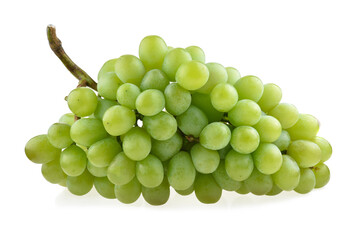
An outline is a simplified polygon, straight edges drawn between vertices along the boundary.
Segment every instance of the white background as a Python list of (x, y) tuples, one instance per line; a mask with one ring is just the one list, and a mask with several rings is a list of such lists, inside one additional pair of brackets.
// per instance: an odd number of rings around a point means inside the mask
[[(193, 239), (349, 239), (356, 239), (356, 217), (357, 213), (356, 182), (357, 163), (356, 154), (356, 116), (357, 18), (355, 1), (193, 1), (48, 1), (15, 1), (1, 1), (0, 8), (1, 127), (0, 132), (1, 160), (0, 239)], [(274, 82), (283, 89), (283, 101), (295, 104), (301, 112), (315, 115), (321, 122), (320, 135), (328, 139), (334, 148), (333, 156), (327, 163), (331, 171), (331, 182), (325, 187), (304, 196), (290, 192), (274, 197), (263, 197), (225, 193), (219, 203), (212, 205), (204, 205), (198, 202), (194, 196), (182, 197), (173, 192), (167, 205), (156, 207), (150, 206), (141, 199), (133, 205), (124, 205), (115, 200), (102, 199), (94, 190), (86, 196), (79, 197), (71, 195), (61, 187), (47, 183), (42, 177), (39, 166), (26, 159), (23, 146), (33, 136), (47, 132), (48, 127), (68, 110), (64, 98), (76, 84), (76, 80), (62, 65), (48, 47), (45, 31), (46, 24), (56, 24), (58, 34), (66, 51), (76, 63), (94, 77), (105, 61), (128, 53), (137, 55), (139, 42), (144, 36), (154, 34), (162, 36), (168, 45), (178, 47), (198, 45), (205, 50), (207, 62), (213, 61), (238, 68), (243, 75), (253, 74), (259, 76), (265, 83)]]

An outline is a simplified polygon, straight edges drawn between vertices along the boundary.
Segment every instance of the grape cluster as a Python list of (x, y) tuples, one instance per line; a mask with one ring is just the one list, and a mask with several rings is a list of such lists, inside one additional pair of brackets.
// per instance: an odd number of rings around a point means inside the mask
[(332, 151), (330, 144), (324, 138), (316, 136), (319, 129), (319, 121), (311, 115), (299, 113), (293, 104), (281, 103), (282, 91), (277, 85), (269, 83), (264, 85), (257, 76), (242, 76), (234, 67), (224, 67), (218, 63), (205, 63), (205, 54), (201, 48), (193, 46), (184, 49), (168, 47), (162, 38), (155, 36), (147, 36), (140, 42), (139, 56), (125, 55), (105, 62), (98, 75), (98, 95), (90, 87), (78, 87), (71, 91), (66, 99), (71, 112), (62, 116), (58, 122), (49, 127), (47, 134), (37, 136), (29, 140), (25, 148), (26, 155), (32, 162), (42, 164), (42, 173), (45, 179), (52, 183), (67, 187), (70, 192), (76, 195), (85, 195), (94, 186), (99, 194), (106, 198), (117, 199), (124, 203), (133, 203), (142, 195), (149, 204), (158, 205), (166, 203), (170, 194), (170, 185), (178, 194), (188, 195), (194, 192), (198, 200), (204, 203), (215, 203), (221, 198), (222, 189), (243, 194), (252, 193), (256, 195), (275, 195), (283, 191), (294, 191), (303, 194), (327, 184), (330, 177), (329, 169), (324, 162), (330, 158)]

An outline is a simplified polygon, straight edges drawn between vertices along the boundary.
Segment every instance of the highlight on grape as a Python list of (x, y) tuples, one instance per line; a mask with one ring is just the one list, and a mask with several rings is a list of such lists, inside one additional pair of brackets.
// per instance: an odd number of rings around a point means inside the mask
[(317, 135), (320, 123), (314, 116), (300, 112), (293, 104), (281, 102), (282, 92), (278, 85), (270, 83), (265, 84), (256, 76), (241, 76), (239, 71), (232, 67), (225, 67), (216, 62), (206, 63), (204, 50), (196, 46), (184, 48), (172, 48), (159, 36), (147, 36), (139, 43), (139, 56), (127, 55), (106, 61), (98, 73), (98, 83), (72, 61), (64, 51), (54, 26), (48, 25), (47, 34), (51, 48), (64, 64), (79, 81), (78, 87), (71, 91), (66, 98), (70, 112), (61, 116), (58, 122), (51, 125), (46, 134), (35, 136), (26, 143), (25, 152), (28, 159), (41, 165), (42, 174), (48, 182), (65, 187), (74, 195), (85, 195), (94, 187), (101, 196), (127, 204), (135, 202), (141, 195), (150, 205), (161, 205), (167, 203), (172, 189), (181, 195), (195, 194), (201, 203), (216, 203), (222, 195), (222, 190), (234, 191), (238, 194), (276, 195), (284, 191), (294, 191), (303, 195), (330, 182), (330, 172), (325, 162), (331, 157), (332, 149), (328, 141)]

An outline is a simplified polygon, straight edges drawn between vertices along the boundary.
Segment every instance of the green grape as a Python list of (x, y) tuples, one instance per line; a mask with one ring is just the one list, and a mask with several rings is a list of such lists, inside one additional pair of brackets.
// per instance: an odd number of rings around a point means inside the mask
[(116, 105), (111, 107), (107, 110), (103, 116), (103, 124), (105, 129), (109, 134), (113, 136), (117, 136), (122, 135), (128, 132), (134, 125), (136, 121), (136, 117), (134, 112), (130, 109), (126, 107), (120, 105)]
[(205, 54), (204, 52), (200, 47), (196, 46), (190, 46), (184, 49), (191, 55), (192, 59), (192, 60), (197, 61), (203, 63), (205, 63)]
[(69, 176), (73, 176), (73, 177), (81, 175), (86, 169), (87, 161), (87, 157), (85, 152), (79, 147), (75, 145), (71, 145), (71, 146), (65, 149), (61, 154), (60, 159), (60, 163), (61, 167), (65, 173)]
[(142, 185), (146, 187), (151, 188), (159, 186), (162, 181), (164, 177), (164, 171), (162, 162), (156, 157), (153, 155), (149, 154), (144, 160), (137, 162), (136, 167), (136, 175), (139, 181)]
[(167, 161), (177, 153), (179, 152), (182, 147), (183, 143), (183, 140), (180, 134), (176, 132), (171, 138), (164, 141), (158, 141), (154, 139), (152, 141), (152, 154), (153, 154), (158, 157), (161, 161)]
[(174, 49), (172, 46), (168, 46), (168, 52)]
[(202, 63), (198, 61), (190, 61), (182, 64), (181, 64), (176, 73), (175, 78), (176, 82), (182, 87), (185, 89), (192, 91), (192, 90), (196, 90), (204, 86), (207, 82), (209, 78), (209, 71), (205, 64)]
[(178, 69), (182, 64), (193, 60), (191, 56), (188, 52), (181, 48), (176, 48), (170, 51), (169, 51), (165, 57), (162, 65), (162, 69), (166, 74), (170, 80), (171, 81), (175, 81), (175, 79), (176, 73)]
[(46, 163), (43, 164), (41, 168), (41, 172), (44, 178), (49, 182), (54, 184), (59, 183), (65, 180), (66, 180), (67, 176), (66, 175), (61, 168), (59, 160), (53, 160), (53, 161)]
[(266, 175), (262, 173), (256, 169), (255, 168), (249, 178), (245, 180), (244, 184), (248, 191), (256, 195), (264, 195), (268, 193), (272, 190), (273, 186), (273, 181), (271, 176), (270, 175)]
[(289, 133), (292, 140), (296, 140), (303, 139), (308, 140), (313, 139), (316, 135), (319, 129), (319, 123), (317, 119), (311, 115), (307, 114), (300, 114), (299, 117), (298, 121), (293, 126), (286, 130), (289, 132)]
[(144, 76), (141, 83), (140, 88), (142, 91), (150, 89), (156, 89), (162, 91), (163, 93), (165, 89), (169, 84), (170, 82), (168, 78), (164, 72), (159, 69), (153, 69), (149, 71), (144, 75)]
[(228, 112), (228, 118), (230, 122), (232, 125), (237, 127), (243, 125), (251, 126), (254, 125), (259, 122), (259, 121), (261, 117), (261, 110), (258, 104), (251, 100), (247, 99), (243, 99), (243, 100), (238, 101), (236, 105)]
[(58, 160), (60, 156), (61, 152), (61, 149), (56, 148), (52, 145), (50, 143), (47, 137), (47, 135), (39, 135), (30, 139), (26, 144), (25, 149), (25, 153), (28, 159), (35, 163), (37, 163), (41, 164), (50, 162), (54, 160)]
[(235, 191), (241, 187), (242, 183), (234, 180), (227, 174), (225, 166), (225, 162), (226, 161), (222, 160), (219, 165), (217, 169), (212, 174), (217, 184), (223, 189), (229, 191)]
[(226, 83), (228, 79), (228, 75), (226, 70), (221, 64), (217, 63), (207, 63), (206, 65), (209, 71), (209, 77), (207, 82), (203, 86), (197, 90), (197, 92), (205, 94), (209, 94), (216, 85), (220, 83)]
[(115, 59), (108, 60), (107, 63), (106, 61), (100, 70), (98, 74), (97, 79), (100, 79), (102, 76), (103, 75), (108, 72), (114, 72), (115, 70), (115, 64), (117, 60), (117, 58)]
[(305, 194), (311, 191), (315, 188), (316, 183), (316, 179), (313, 171), (309, 168), (301, 168), (300, 171), (300, 178), (298, 186), (293, 190), (297, 192), (297, 193), (304, 194)]
[(286, 129), (291, 127), (298, 121), (299, 117), (299, 113), (297, 109), (294, 105), (286, 103), (280, 103), (272, 109), (270, 110), (269, 114), (274, 117), (280, 122), (283, 129)]
[(275, 118), (271, 116), (261, 116), (260, 121), (259, 119), (258, 123), (253, 126), (257, 131), (259, 134), (261, 142), (273, 142), (277, 140), (280, 136), (282, 131), (282, 128), (280, 122)]
[(318, 145), (310, 141), (306, 140), (296, 140), (291, 143), (288, 148), (287, 153), (289, 155), (297, 162), (300, 167), (305, 168), (312, 167), (316, 165), (316, 164), (320, 162), (322, 154), (320, 149)]
[(238, 92), (239, 100), (245, 99), (249, 99), (255, 101), (253, 102), (258, 102), (262, 96), (263, 95), (264, 87), (262, 82), (258, 77), (249, 75), (247, 76), (241, 77), (234, 85), (234, 86)]
[(133, 203), (139, 198), (141, 194), (142, 188), (141, 184), (139, 182), (135, 176), (130, 182), (124, 185), (115, 185), (114, 190), (115, 195), (118, 200), (123, 203), (128, 204)]
[(211, 102), (210, 96), (209, 94), (193, 93), (192, 96), (192, 104), (197, 107), (204, 112), (209, 122), (213, 122), (220, 121), (223, 117), (223, 112), (220, 112), (216, 110), (213, 106)]
[(73, 141), (80, 145), (88, 147), (89, 146), (102, 139), (106, 138), (108, 135), (104, 128), (102, 121), (92, 118), (84, 118), (77, 120), (72, 126), (70, 131), (70, 135)]
[(148, 89), (150, 90), (146, 90), (139, 94), (137, 98), (136, 99), (135, 105), (138, 112), (145, 116), (152, 116), (157, 114), (163, 110), (165, 106), (165, 99), (164, 94), (160, 91), (156, 89)]
[(153, 116), (145, 116), (143, 119), (143, 125), (144, 127), (151, 136), (153, 139), (162, 141), (170, 139), (176, 132), (177, 130), (177, 124), (176, 119), (170, 114), (165, 112), (161, 112)]
[(67, 113), (63, 115), (62, 115), (59, 120), (58, 122), (60, 123), (67, 124), (71, 126), (72, 126), (75, 121), (74, 122), (75, 117), (73, 113)]
[(67, 187), (67, 183), (66, 185), (67, 180), (67, 176), (65, 176), (65, 179), (64, 179), (60, 182), (57, 184), (63, 187)]
[(196, 196), (199, 201), (206, 204), (210, 204), (218, 202), (221, 197), (222, 193), (222, 190), (216, 182), (213, 177), (212, 174), (198, 174), (195, 181), (194, 185), (195, 193)]
[(262, 173), (265, 174), (272, 174), (276, 172), (281, 168), (283, 160), (282, 155), (278, 147), (271, 143), (261, 143), (259, 147), (257, 149), (252, 155), (256, 168)]
[(244, 185), (244, 181), (241, 185), (241, 187), (237, 190), (236, 191), (237, 193), (242, 194), (248, 194), (250, 191), (247, 189), (245, 183)]
[(198, 172), (206, 174), (214, 172), (217, 168), (219, 164), (220, 160), (220, 159), (219, 155), (217, 151), (208, 149), (203, 146), (199, 143), (197, 143), (192, 147), (190, 152), (191, 154), (192, 160), (195, 167)]
[(122, 185), (126, 184), (132, 180), (135, 176), (136, 168), (136, 162), (130, 159), (122, 152), (121, 152), (115, 156), (113, 160), (110, 164), (107, 170), (107, 176), (110, 181), (111, 182), (116, 185)]
[(115, 67), (115, 72), (119, 79), (124, 83), (132, 83), (140, 87), (141, 81), (146, 72), (144, 64), (136, 57), (132, 55), (124, 55), (120, 57), (116, 60)]
[(203, 111), (193, 105), (191, 105), (184, 113), (176, 117), (177, 122), (178, 126), (183, 133), (188, 136), (191, 136), (198, 137), (204, 127), (208, 124), (208, 120), (206, 116)]
[(296, 162), (291, 157), (287, 155), (283, 155), (283, 162), (280, 169), (275, 173), (272, 176), (274, 183), (281, 189), (286, 191), (290, 191), (296, 188), (299, 183), (300, 175), (300, 169)]
[(166, 104), (165, 107), (167, 111), (168, 112), (173, 115), (179, 115), (183, 113), (188, 109), (191, 104), (191, 95), (189, 91), (181, 87), (176, 83), (172, 83), (166, 87), (164, 92), (165, 100)]
[(233, 85), (241, 78), (240, 72), (236, 69), (232, 67), (226, 67), (227, 75), (228, 73), (228, 78), (227, 83)]
[(91, 163), (92, 164), (97, 167), (105, 167), (109, 166), (109, 165), (113, 159), (122, 149), (120, 145), (116, 139), (111, 137), (100, 140), (89, 147), (87, 155), (88, 159)]
[(259, 101), (258, 100), (258, 104), (262, 110), (262, 111), (267, 112), (268, 112), (276, 106), (278, 105), (281, 100), (282, 96), (282, 92), (279, 86), (276, 85), (272, 83), (267, 83), (269, 84), (265, 84), (264, 87), (263, 93)]
[(147, 71), (156, 68), (161, 68), (163, 62), (168, 50), (167, 46), (165, 42), (161, 37), (153, 35), (149, 36), (146, 36), (141, 42), (139, 48), (139, 55), (140, 59), (143, 63)]
[(98, 84), (97, 87), (99, 95), (100, 95), (106, 99), (109, 100), (116, 100), (116, 96), (117, 92), (118, 89), (121, 84), (119, 79), (115, 73), (116, 72), (109, 72), (102, 75), (102, 77), (98, 80)]
[(179, 194), (183, 196), (187, 196), (193, 193), (194, 189), (194, 185), (193, 183), (190, 187), (184, 190), (179, 190), (175, 189), (175, 191)]
[(93, 114), (97, 106), (97, 102), (98, 102), (96, 94), (89, 88), (84, 87), (80, 87), (71, 91), (67, 98), (68, 107), (69, 107), (72, 112), (79, 117), (85, 117), (90, 115)]
[(326, 161), (331, 157), (332, 153), (332, 148), (329, 142), (325, 139), (321, 137), (316, 136), (316, 137), (311, 141), (318, 145), (321, 151), (321, 162), (325, 162)]
[(115, 199), (114, 186), (115, 188), (114, 184), (109, 181), (107, 177), (95, 177), (94, 180), (94, 186), (98, 193), (105, 198), (111, 199)]
[(312, 168), (312, 170), (315, 176), (316, 182), (315, 188), (321, 188), (327, 184), (329, 182), (330, 178), (330, 171), (328, 167), (324, 163), (320, 163), (318, 164)]
[(233, 150), (231, 150), (227, 155), (225, 159), (225, 168), (228, 176), (234, 180), (237, 181), (243, 181), (247, 179), (251, 174), (254, 168), (254, 164), (252, 156), (249, 154), (241, 154)]
[(142, 160), (148, 156), (151, 150), (151, 138), (149, 134), (143, 129), (138, 127), (135, 127), (130, 130), (124, 137), (122, 147), (123, 145), (123, 150), (126, 156), (135, 161), (139, 161)]
[(101, 120), (103, 119), (104, 114), (107, 110), (108, 109), (113, 106), (117, 105), (119, 104), (115, 101), (108, 100), (106, 99), (98, 98), (98, 102), (97, 107), (94, 113), (94, 117)]
[(274, 183), (272, 188), (266, 195), (270, 196), (274, 196), (280, 194), (283, 190), (279, 188), (276, 184), (275, 185)]
[(161, 184), (156, 187), (150, 188), (143, 186), (142, 187), (142, 194), (146, 202), (152, 205), (156, 206), (165, 204), (168, 200), (170, 195), (170, 186), (166, 177), (165, 177), (161, 183)]
[(103, 177), (107, 176), (107, 167), (97, 167), (93, 165), (89, 160), (87, 163), (87, 169), (90, 173), (92, 175), (96, 177)]
[(291, 142), (290, 136), (288, 132), (284, 130), (283, 129), (278, 139), (272, 143), (275, 145), (279, 148), (280, 151), (284, 151), (287, 150), (289, 145), (290, 145), (290, 140)]
[(185, 190), (192, 186), (194, 182), (196, 174), (196, 170), (192, 162), (192, 160), (190, 154), (182, 151), (173, 156), (169, 163), (168, 167), (167, 176), (169, 183), (174, 189), (179, 190)]
[(214, 150), (218, 150), (223, 148), (228, 145), (231, 137), (231, 132), (227, 125), (223, 123), (219, 122), (215, 122), (208, 125), (201, 131), (200, 136), (200, 141), (202, 145), (203, 146), (208, 149)]
[(136, 104), (136, 100), (140, 93), (141, 93), (139, 87), (131, 83), (125, 83), (119, 87), (116, 94), (116, 98), (119, 103), (119, 104), (133, 110), (136, 109), (135, 102)]
[(259, 135), (257, 131), (252, 127), (248, 126), (242, 126), (235, 128), (232, 133), (230, 144), (234, 150), (238, 152), (243, 154), (247, 154), (251, 153), (256, 150), (259, 145), (260, 141)]
[(72, 194), (80, 196), (83, 195), (87, 194), (92, 188), (93, 186), (93, 182), (94, 178), (88, 171), (84, 171), (81, 175), (73, 177), (74, 176), (68, 176), (67, 179), (66, 185), (68, 189)]
[(65, 148), (72, 144), (74, 142), (73, 141), (70, 136), (70, 130), (71, 126), (61, 123), (56, 123), (52, 125), (51, 125), (48, 131), (47, 136), (50, 143), (52, 145), (57, 148), (61, 148), (59, 149)]
[(219, 111), (222, 112), (229, 112), (236, 104), (238, 100), (238, 94), (235, 88), (231, 85), (227, 83), (218, 83), (212, 90), (210, 94), (211, 102), (214, 108)]
[(219, 155), (221, 160), (224, 160), (225, 159), (227, 154), (228, 154), (228, 152), (232, 150), (232, 148), (230, 144), (228, 144), (225, 148), (218, 150)]

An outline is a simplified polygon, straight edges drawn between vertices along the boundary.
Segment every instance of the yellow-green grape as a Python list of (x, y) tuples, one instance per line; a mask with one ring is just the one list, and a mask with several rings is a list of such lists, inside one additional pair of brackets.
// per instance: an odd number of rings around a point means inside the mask
[(196, 46), (190, 46), (184, 49), (191, 55), (192, 59), (192, 60), (197, 61), (203, 63), (205, 63), (205, 54), (204, 52), (200, 47)]
[(196, 174), (196, 170), (192, 162), (192, 160), (190, 154), (186, 152), (182, 151), (173, 156), (169, 163), (167, 173), (167, 177), (170, 184), (175, 190), (185, 190), (192, 186), (194, 182)]
[(128, 204), (133, 203), (139, 198), (141, 194), (142, 188), (141, 184), (139, 182), (135, 176), (129, 183), (122, 185), (115, 185), (114, 190), (115, 195), (118, 200), (123, 203)]
[(330, 171), (328, 167), (324, 163), (320, 163), (318, 164), (312, 168), (312, 170), (315, 176), (316, 182), (315, 188), (321, 188), (327, 184), (329, 182), (330, 178)]
[(264, 90), (264, 87), (262, 82), (258, 77), (249, 75), (247, 76), (241, 77), (234, 85), (238, 93), (239, 99), (240, 100), (245, 99), (249, 99), (258, 102), (262, 95)]
[(262, 111), (267, 112), (268, 112), (273, 108), (278, 105), (281, 100), (282, 96), (282, 92), (279, 86), (276, 85), (272, 83), (267, 83), (269, 84), (265, 84), (264, 87), (263, 93), (259, 101), (258, 100), (258, 104), (262, 110)]
[(286, 191), (290, 191), (294, 189), (298, 186), (300, 177), (300, 169), (297, 163), (291, 157), (287, 155), (283, 155), (283, 162), (280, 169), (275, 173), (272, 176), (274, 183), (281, 189)]
[(118, 105), (110, 107), (103, 116), (103, 124), (105, 129), (109, 134), (113, 136), (117, 136), (122, 135), (128, 132), (134, 125), (136, 121), (136, 117), (134, 112), (130, 109), (126, 107), (119, 105)]
[(103, 177), (107, 176), (107, 167), (97, 167), (93, 165), (89, 160), (87, 163), (87, 169), (90, 173), (92, 175), (96, 177)]
[(220, 83), (226, 83), (228, 79), (228, 75), (226, 70), (221, 64), (217, 63), (207, 63), (206, 65), (209, 71), (209, 77), (207, 82), (203, 86), (197, 90), (197, 92), (205, 94), (209, 94), (216, 85)]
[(244, 125), (251, 126), (255, 125), (260, 120), (261, 116), (261, 110), (258, 104), (251, 100), (247, 99), (243, 99), (243, 100), (238, 101), (236, 105), (228, 112), (228, 118), (231, 124), (237, 127), (240, 126)]
[(90, 115), (93, 114), (97, 106), (97, 97), (95, 93), (90, 89), (85, 87), (80, 87), (71, 91), (67, 98), (67, 102), (70, 109), (74, 114), (80, 117), (85, 117)]
[(97, 142), (90, 146), (87, 153), (88, 159), (91, 163), (92, 164), (97, 167), (105, 167), (109, 166), (109, 165), (113, 159), (122, 149), (116, 138), (109, 137), (101, 140)]
[(151, 136), (153, 139), (162, 141), (170, 139), (176, 132), (177, 130), (177, 123), (175, 118), (170, 114), (166, 112), (161, 112), (153, 116), (145, 116), (143, 119), (143, 126)]
[(179, 194), (183, 196), (187, 196), (193, 193), (194, 189), (194, 185), (193, 183), (190, 187), (184, 190), (176, 190), (175, 188), (175, 191)]
[(44, 163), (41, 168), (41, 172), (44, 178), (49, 182), (55, 184), (60, 183), (66, 180), (67, 176), (63, 171), (60, 165), (60, 164), (59, 160), (55, 160), (47, 163)]
[(225, 159), (227, 154), (228, 154), (228, 152), (232, 150), (232, 148), (230, 144), (228, 144), (225, 148), (218, 150), (219, 156), (220, 154), (220, 159), (223, 160)]
[(59, 120), (58, 122), (60, 123), (67, 124), (71, 126), (72, 126), (75, 121), (74, 122), (75, 117), (73, 113), (67, 113), (63, 115), (62, 115)]
[(223, 189), (229, 191), (235, 191), (241, 187), (242, 183), (234, 180), (227, 174), (225, 166), (225, 160), (221, 161), (218, 167), (212, 174), (217, 184)]
[(287, 153), (289, 155), (297, 162), (300, 167), (305, 168), (312, 167), (316, 165), (316, 164), (320, 162), (322, 154), (320, 149), (318, 145), (310, 141), (306, 140), (296, 140), (291, 143), (288, 148)]
[(69, 176), (78, 176), (82, 174), (86, 169), (87, 161), (87, 157), (85, 152), (79, 147), (75, 145), (72, 145), (64, 150), (61, 154), (60, 159), (60, 163), (61, 167), (65, 173)]
[(298, 121), (291, 127), (287, 129), (289, 133), (292, 140), (296, 140), (301, 139), (309, 140), (313, 139), (316, 135), (319, 129), (319, 123), (317, 119), (313, 116), (308, 114), (300, 114), (299, 117)]
[(143, 160), (136, 163), (136, 175), (140, 183), (144, 186), (150, 188), (156, 187), (160, 185), (164, 177), (164, 170), (162, 162), (155, 156), (150, 154)]
[(325, 162), (326, 161), (331, 157), (332, 153), (332, 148), (329, 142), (325, 139), (321, 137), (316, 136), (316, 137), (312, 139), (312, 143), (313, 142), (318, 145), (321, 151), (321, 162)]
[(88, 171), (84, 171), (81, 175), (73, 177), (68, 175), (66, 183), (68, 189), (72, 194), (80, 196), (83, 195), (87, 194), (92, 188), (93, 186), (93, 182), (94, 178)]
[(170, 186), (166, 177), (165, 177), (160, 185), (156, 187), (150, 188), (143, 186), (142, 187), (142, 194), (145, 201), (151, 205), (152, 205), (156, 206), (165, 204), (168, 200), (170, 195)]
[(282, 130), (282, 128), (280, 122), (275, 118), (271, 116), (261, 116), (260, 121), (259, 119), (258, 123), (253, 126), (257, 131), (259, 134), (261, 142), (273, 142), (277, 140), (281, 134)]
[(167, 46), (165, 42), (161, 37), (153, 35), (144, 38), (141, 42), (139, 48), (139, 55), (140, 59), (143, 63), (146, 69), (146, 70), (157, 69), (161, 68), (164, 58), (167, 54), (168, 50)]
[(117, 105), (119, 104), (115, 101), (108, 100), (106, 99), (98, 98), (98, 102), (97, 107), (94, 113), (94, 117), (101, 120), (103, 119), (104, 114), (107, 110), (108, 109), (113, 106)]
[(204, 147), (199, 143), (197, 143), (192, 147), (190, 152), (191, 154), (192, 160), (195, 167), (198, 172), (206, 174), (214, 172), (217, 168), (219, 164), (220, 160), (220, 159), (219, 155), (217, 151), (208, 149)]
[(211, 99), (209, 94), (193, 93), (192, 96), (192, 105), (193, 105), (197, 107), (204, 112), (209, 122), (213, 122), (220, 121), (223, 117), (223, 112), (220, 112), (216, 110), (213, 106), (211, 102)]
[(244, 183), (244, 181), (241, 185), (241, 187), (237, 190), (236, 191), (237, 193), (242, 194), (244, 195), (249, 193), (251, 191), (249, 191)]
[(283, 151), (288, 149), (288, 145), (289, 146), (291, 141), (290, 136), (288, 132), (284, 130), (283, 129), (278, 139), (272, 143), (275, 145), (279, 148), (280, 151)]
[(192, 90), (196, 90), (200, 88), (205, 85), (208, 80), (209, 76), (209, 71), (205, 64), (202, 63), (197, 61), (191, 61), (181, 64), (176, 73), (175, 78), (176, 82), (182, 87), (185, 89), (192, 91)]
[(251, 153), (256, 150), (259, 145), (260, 141), (260, 138), (258, 133), (253, 127), (247, 126), (242, 126), (235, 128), (232, 133), (230, 144), (234, 150), (238, 152), (243, 154), (247, 154)]
[(145, 67), (141, 61), (136, 57), (132, 55), (124, 55), (120, 57), (116, 60), (115, 67), (115, 72), (119, 79), (124, 83), (132, 83), (140, 87), (141, 81), (146, 72)]
[(66, 175), (65, 179), (64, 179), (60, 182), (57, 184), (63, 187), (67, 187), (67, 183), (66, 185), (67, 180), (67, 176)]
[(309, 168), (301, 168), (300, 171), (300, 178), (298, 186), (293, 190), (297, 192), (297, 193), (304, 194), (308, 193), (314, 189), (316, 184), (316, 179), (313, 171)]
[(191, 105), (184, 113), (176, 117), (177, 122), (178, 126), (183, 133), (188, 136), (191, 136), (198, 137), (204, 127), (208, 124), (208, 120), (206, 116), (203, 111), (193, 105)]
[(61, 123), (56, 123), (52, 125), (51, 126), (48, 131), (47, 136), (49, 141), (54, 147), (62, 149), (67, 147), (73, 143), (73, 141), (70, 136), (70, 129), (71, 127), (69, 125)]
[(122, 152), (120, 152), (120, 153), (116, 155), (110, 164), (107, 170), (107, 176), (110, 181), (111, 182), (116, 185), (123, 185), (128, 183), (135, 177), (136, 167), (136, 162), (130, 159)]
[(273, 181), (271, 176), (262, 173), (256, 169), (255, 168), (249, 178), (245, 180), (244, 184), (248, 191), (256, 195), (264, 195), (270, 192), (273, 187)]
[(151, 152), (162, 161), (167, 161), (177, 153), (179, 152), (182, 147), (183, 143), (183, 140), (181, 136), (177, 131), (171, 138), (163, 141), (159, 141), (154, 139), (152, 141), (152, 148)]
[(165, 89), (170, 82), (168, 78), (164, 72), (162, 70), (158, 69), (153, 69), (149, 71), (144, 75), (144, 76), (141, 83), (140, 88), (143, 91), (149, 89), (156, 89), (162, 91), (163, 93)]
[(269, 175), (274, 173), (278, 171), (281, 167), (283, 161), (281, 152), (280, 151), (278, 147), (273, 144), (269, 143), (261, 143), (257, 150), (252, 154), (255, 166), (261, 173)]
[(138, 86), (135, 85), (131, 83), (125, 83), (119, 87), (116, 94), (116, 98), (119, 103), (119, 104), (133, 110), (136, 109), (135, 103), (137, 98), (141, 92)]
[(139, 161), (145, 159), (149, 154), (151, 150), (151, 138), (149, 134), (144, 129), (137, 127), (135, 127), (130, 130), (124, 137), (122, 146), (125, 154), (127, 156), (131, 159), (135, 161)]
[(228, 78), (227, 83), (233, 85), (241, 78), (241, 76), (240, 72), (236, 69), (232, 67), (226, 67), (227, 75), (228, 73)]
[(160, 91), (156, 89), (148, 89), (150, 90), (146, 90), (139, 94), (137, 98), (136, 99), (135, 105), (138, 112), (145, 116), (152, 116), (157, 114), (163, 110), (165, 106), (165, 99), (164, 94)]
[(206, 204), (210, 204), (218, 202), (221, 197), (222, 193), (222, 190), (216, 182), (213, 177), (212, 174), (198, 174), (195, 181), (194, 185), (195, 193), (196, 196), (199, 201)]
[(165, 57), (162, 65), (162, 69), (166, 74), (170, 80), (171, 81), (175, 81), (175, 79), (176, 73), (178, 69), (182, 64), (193, 60), (190, 54), (185, 50), (181, 48), (176, 48), (170, 51), (169, 51)]
[(39, 135), (30, 139), (26, 144), (25, 149), (25, 153), (28, 159), (35, 163), (37, 163), (41, 164), (53, 161), (59, 159), (61, 153), (61, 149), (56, 148), (52, 145), (50, 143), (47, 137), (47, 135)]
[(276, 118), (280, 122), (283, 129), (286, 129), (292, 127), (298, 121), (299, 117), (299, 113), (297, 109), (294, 105), (286, 103), (280, 103), (271, 110), (269, 111), (269, 115), (270, 115)]
[(109, 181), (107, 177), (95, 177), (94, 180), (94, 186), (98, 193), (105, 198), (111, 199), (115, 199), (116, 198), (115, 196), (114, 189), (115, 185)]
[(97, 79), (99, 79), (106, 73), (110, 72), (114, 72), (115, 70), (115, 64), (117, 60), (117, 58), (113, 59), (111, 59), (105, 62), (101, 68), (98, 74)]
[(218, 150), (223, 148), (228, 145), (231, 137), (231, 132), (227, 125), (223, 123), (219, 122), (215, 122), (208, 125), (201, 131), (200, 136), (200, 142), (205, 148), (213, 150)]
[(172, 83), (166, 87), (164, 93), (166, 106), (165, 104), (166, 111), (175, 116), (182, 114), (183, 113), (188, 109), (191, 104), (191, 95), (189, 91), (181, 87), (176, 83)]
[(212, 90), (210, 94), (211, 102), (214, 108), (217, 110), (221, 112), (227, 112), (231, 110), (236, 104), (238, 100), (238, 94), (235, 88), (231, 85), (227, 83), (220, 83), (215, 86)]
[(276, 184), (275, 185), (274, 183), (272, 188), (266, 195), (270, 196), (274, 196), (280, 194), (283, 190), (279, 188)]
[(254, 164), (252, 156), (249, 154), (241, 154), (233, 150), (232, 150), (226, 155), (225, 162), (225, 168), (227, 173), (229, 177), (236, 181), (243, 181), (247, 179), (251, 174), (254, 168)]
[(116, 98), (117, 90), (122, 83), (115, 73), (113, 72), (109, 72), (102, 75), (102, 76), (98, 81), (97, 89), (99, 94), (106, 99), (111, 100), (116, 100)]
[(98, 141), (107, 137), (108, 135), (103, 125), (102, 121), (92, 118), (83, 118), (78, 120), (71, 126), (70, 135), (73, 141), (80, 145), (88, 147)]
[(168, 52), (169, 52), (175, 48), (171, 46), (168, 46)]

